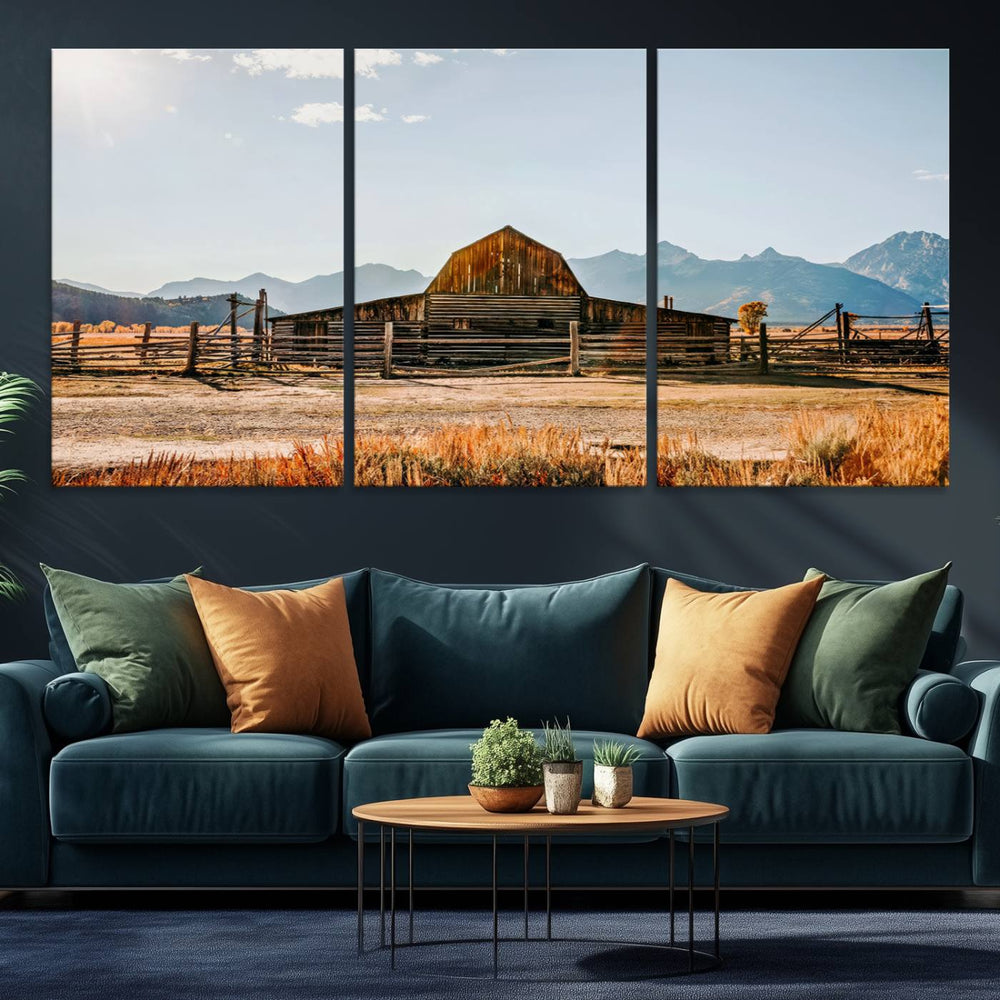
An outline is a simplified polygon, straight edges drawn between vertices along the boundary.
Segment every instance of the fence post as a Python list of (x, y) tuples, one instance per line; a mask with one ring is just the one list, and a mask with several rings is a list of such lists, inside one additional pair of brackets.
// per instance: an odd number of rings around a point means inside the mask
[(844, 358), (845, 362), (848, 360), (850, 351), (849, 342), (851, 336), (850, 321), (851, 314), (845, 310), (841, 316), (843, 335), (842, 339), (844, 352)]
[(149, 362), (147, 357), (151, 333), (151, 325), (150, 321), (143, 324), (143, 331), (139, 355), (140, 365), (145, 365)]
[(393, 322), (389, 321), (385, 323), (384, 332), (384, 349), (382, 373), (382, 377), (386, 379), (392, 378), (392, 373), (393, 361), (392, 357), (393, 347)]
[(81, 334), (81, 325), (80, 321), (73, 322), (70, 355), (70, 366), (77, 369), (79, 358), (79, 350)]
[(185, 366), (181, 373), (184, 376), (192, 376), (197, 374), (198, 343), (199, 327), (199, 322), (191, 322), (190, 329), (187, 358)]
[(927, 331), (928, 340), (933, 343), (934, 339), (934, 331), (930, 305), (928, 302), (924, 302), (922, 312)]
[(259, 362), (263, 360), (263, 324), (262, 320), (263, 314), (263, 290), (260, 291), (255, 303), (252, 346), (251, 357), (254, 362)]
[(580, 325), (579, 321), (574, 320), (569, 322), (570, 352), (569, 373), (572, 377), (581, 375), (580, 360), (580, 333), (579, 329)]
[(230, 346), (231, 362), (234, 367), (239, 363), (239, 347), (237, 329), (237, 311), (239, 303), (239, 299), (237, 293), (233, 293), (228, 299), (230, 307)]
[(759, 373), (765, 375), (769, 373), (768, 345), (767, 340), (767, 328), (765, 322), (761, 322), (759, 326), (759, 336), (760, 362)]
[(845, 359), (844, 342), (843, 335), (841, 311), (843, 307), (842, 303), (835, 303), (836, 323), (837, 347), (839, 361), (843, 363)]

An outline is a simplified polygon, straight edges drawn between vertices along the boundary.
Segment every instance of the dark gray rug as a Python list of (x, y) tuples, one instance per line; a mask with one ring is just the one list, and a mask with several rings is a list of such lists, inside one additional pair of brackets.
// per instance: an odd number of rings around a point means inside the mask
[[(601, 998), (736, 1000), (839, 997), (932, 1000), (1000, 996), (1000, 913), (991, 909), (944, 912), (736, 912), (722, 915), (724, 968), (689, 977), (655, 981), (625, 981), (652, 972), (663, 957), (626, 943), (601, 946), (566, 943), (504, 943), (500, 951), (501, 980), (444, 980), (438, 973), (489, 974), (491, 958), (490, 944), (462, 943), (397, 951), (397, 971), (390, 971), (387, 952), (356, 958), (355, 914), (346, 910), (191, 910), (101, 909), (76, 911), (0, 910), (0, 997), (21, 1000), (203, 1000), (312, 1000), (322, 998), (527, 998), (597, 1000)], [(663, 918), (649, 913), (557, 913), (554, 926), (556, 935), (656, 941), (665, 928)], [(417, 939), (487, 935), (491, 928), (489, 915), (474, 911), (417, 913)], [(516, 911), (502, 913), (502, 933), (517, 935), (523, 927)], [(368, 945), (378, 944), (377, 914), (368, 919)], [(556, 984), (520, 981), (533, 976), (555, 976), (569, 980)], [(532, 914), (532, 934), (544, 934), (543, 917)], [(710, 934), (710, 917), (698, 913), (699, 932)], [(398, 926), (401, 941), (408, 927), (404, 916)], [(678, 933), (686, 933), (686, 917), (678, 922)]]

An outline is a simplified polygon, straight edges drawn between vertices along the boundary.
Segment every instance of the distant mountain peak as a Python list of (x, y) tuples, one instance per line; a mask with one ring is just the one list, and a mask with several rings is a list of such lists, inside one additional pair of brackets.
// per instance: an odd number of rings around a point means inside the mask
[(919, 300), (940, 303), (949, 301), (950, 281), (950, 241), (939, 234), (922, 231), (899, 231), (881, 242), (870, 246), (854, 254), (841, 265), (855, 273), (876, 279), (892, 287), (903, 291)]

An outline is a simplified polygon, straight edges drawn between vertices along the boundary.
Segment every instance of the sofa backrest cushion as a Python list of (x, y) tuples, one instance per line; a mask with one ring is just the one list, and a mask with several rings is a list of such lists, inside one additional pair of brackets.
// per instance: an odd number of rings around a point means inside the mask
[(439, 586), (372, 569), (372, 685), (368, 708), (374, 734), (432, 729), (485, 727), (493, 718), (515, 717), (526, 727), (536, 726), (544, 719), (570, 717), (573, 727), (634, 734), (641, 719), (648, 676), (650, 587), (648, 565), (574, 583), (503, 588)]
[[(925, 670), (948, 672), (954, 663), (961, 641), (961, 633), (964, 603), (964, 595), (958, 587), (949, 584), (945, 588), (920, 667)], [(742, 585), (734, 585), (653, 566), (652, 571), (652, 599), (650, 661), (649, 670), (653, 665), (652, 658), (655, 653), (655, 642), (659, 626), (659, 615), (667, 579), (672, 578), (702, 591), (717, 593), (756, 589)], [(888, 581), (852, 580), (853, 583), (884, 583)]]

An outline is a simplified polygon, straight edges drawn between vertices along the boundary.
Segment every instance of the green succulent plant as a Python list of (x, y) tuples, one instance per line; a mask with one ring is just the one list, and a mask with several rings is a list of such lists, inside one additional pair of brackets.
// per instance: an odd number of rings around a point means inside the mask
[(567, 717), (565, 728), (555, 719), (551, 724), (543, 720), (544, 738), (545, 742), (543, 756), (545, 762), (574, 762), (578, 759), (576, 754), (569, 717)]
[(508, 717), (506, 721), (496, 719), (491, 722), (478, 741), (470, 745), (472, 753), (472, 784), (487, 787), (513, 787), (536, 786), (542, 784), (542, 751), (533, 734), (529, 731), (520, 729), (517, 719)]
[(624, 767), (633, 765), (641, 756), (638, 748), (633, 745), (627, 745), (619, 741), (603, 740), (594, 743), (593, 757), (595, 765), (614, 767)]
[[(0, 433), (12, 433), (4, 426), (23, 417), (31, 400), (37, 392), (37, 386), (29, 378), (5, 372), (0, 372)], [(21, 597), (24, 593), (23, 586), (11, 570), (0, 562), (0, 598), (9, 600)], [(16, 469), (0, 469), (0, 500), (6, 495), (13, 492), (12, 484), (24, 482), (26, 478), (24, 473)]]

